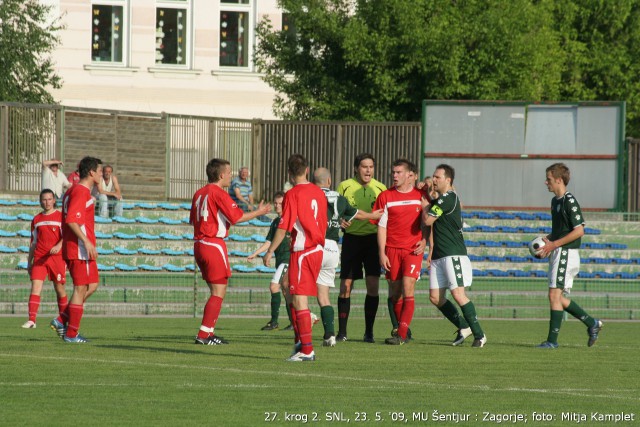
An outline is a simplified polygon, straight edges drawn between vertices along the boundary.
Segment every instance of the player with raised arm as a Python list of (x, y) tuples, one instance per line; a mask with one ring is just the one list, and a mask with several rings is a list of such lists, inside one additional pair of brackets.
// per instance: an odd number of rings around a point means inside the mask
[[(425, 225), (432, 227), (433, 243), (430, 253), (431, 262), (430, 267), (430, 300), (457, 329), (457, 336), (453, 343), (454, 346), (460, 345), (469, 335), (474, 334), (473, 347), (483, 347), (486, 343), (487, 339), (478, 321), (475, 306), (466, 295), (465, 288), (472, 285), (472, 269), (462, 233), (463, 228), (461, 202), (453, 187), (455, 171), (450, 165), (441, 164), (436, 167), (433, 176), (433, 186), (439, 197), (430, 204), (423, 200), (423, 207), (429, 210), (424, 212)], [(448, 288), (463, 314), (462, 318), (457, 309), (445, 296)]]
[(590, 316), (576, 303), (568, 298), (575, 276), (579, 274), (580, 262), (579, 249), (581, 245), (581, 239), (584, 234), (584, 226), (585, 222), (578, 201), (566, 188), (570, 180), (570, 170), (564, 163), (554, 163), (546, 169), (546, 178), (545, 183), (549, 192), (555, 193), (551, 201), (552, 231), (544, 240), (545, 244), (542, 248), (539, 256), (543, 258), (549, 256), (549, 291), (550, 315), (549, 330), (547, 339), (536, 347), (546, 349), (554, 349), (558, 347), (557, 340), (565, 311), (581, 321), (587, 328), (588, 340), (587, 344), (590, 348), (597, 341), (603, 322)]
[(257, 210), (245, 213), (223, 188), (229, 186), (232, 176), (230, 163), (226, 160), (213, 158), (207, 163), (206, 170), (208, 184), (196, 191), (193, 197), (190, 213), (190, 223), (194, 228), (194, 253), (196, 262), (210, 290), (210, 297), (205, 305), (201, 325), (195, 340), (195, 344), (206, 345), (229, 344), (223, 338), (215, 335), (214, 331), (226, 292), (228, 280), (231, 275), (227, 249), (224, 239), (228, 236), (229, 227), (234, 224), (247, 221), (270, 212), (271, 206), (261, 201)]
[(43, 189), (40, 194), (40, 204), (43, 210), (34, 217), (31, 222), (31, 241), (28, 258), (28, 272), (32, 283), (28, 306), (28, 321), (21, 326), (25, 328), (36, 328), (36, 319), (41, 299), (41, 293), (44, 280), (48, 277), (52, 281), (57, 297), (57, 301), (60, 315), (64, 316), (68, 301), (65, 288), (66, 278), (66, 266), (62, 256), (62, 213), (56, 209), (56, 200), (54, 192), (50, 189)]
[(322, 264), (327, 222), (327, 203), (325, 195), (321, 189), (308, 181), (309, 169), (307, 160), (301, 154), (292, 154), (287, 161), (289, 175), (295, 185), (285, 194), (282, 218), (279, 227), (264, 259), (264, 264), (268, 265), (275, 250), (281, 243), (288, 230), (291, 234), (291, 251), (288, 274), (289, 282), (289, 291), (293, 302), (292, 318), (295, 332), (294, 351), (288, 362), (315, 361), (312, 338), (312, 326), (307, 297), (319, 295), (316, 284)]

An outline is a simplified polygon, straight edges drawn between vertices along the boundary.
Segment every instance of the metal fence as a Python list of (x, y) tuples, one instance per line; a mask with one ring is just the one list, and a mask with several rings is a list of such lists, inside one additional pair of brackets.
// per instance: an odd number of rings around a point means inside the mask
[(628, 169), (627, 184), (628, 182), (627, 190), (628, 194), (627, 195), (628, 202), (627, 209), (630, 212), (640, 212), (640, 139), (636, 139), (628, 138)]

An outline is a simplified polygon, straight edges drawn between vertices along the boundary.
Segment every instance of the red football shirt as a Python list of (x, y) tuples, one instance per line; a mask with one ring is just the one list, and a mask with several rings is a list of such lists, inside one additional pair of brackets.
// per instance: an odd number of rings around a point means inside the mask
[(71, 186), (75, 185), (79, 183), (80, 179), (78, 171), (75, 171), (73, 172), (67, 176), (67, 179), (71, 185)]
[(398, 191), (395, 186), (380, 193), (374, 205), (373, 210), (382, 209), (384, 210), (382, 217), (378, 220), (378, 226), (386, 228), (387, 232), (386, 246), (389, 247), (405, 249), (414, 249), (416, 243), (422, 239), (421, 223), (422, 219), (421, 192), (415, 188), (405, 193)]
[(237, 222), (244, 214), (243, 210), (233, 201), (228, 193), (215, 184), (209, 184), (196, 191), (193, 197), (190, 215), (190, 222), (194, 228), (194, 240), (207, 240), (213, 238), (218, 238), (223, 239), (228, 236), (229, 227)]
[(62, 212), (55, 210), (48, 214), (40, 213), (35, 216), (31, 223), (31, 245), (35, 243), (34, 260), (40, 259), (45, 256), (62, 256), (61, 251), (53, 255), (49, 254), (50, 250), (62, 239)]
[(310, 183), (296, 184), (294, 187), (285, 193), (283, 204), (283, 213), (278, 228), (287, 230), (291, 232), (291, 251), (295, 252), (314, 247), (318, 245), (324, 246), (327, 223), (327, 201), (324, 193), (317, 185)]
[(63, 198), (62, 226), (63, 232), (63, 241), (62, 252), (65, 260), (89, 260), (88, 253), (84, 244), (75, 234), (67, 224), (77, 223), (84, 234), (94, 246), (96, 245), (94, 207), (94, 202), (91, 196), (91, 190), (84, 185), (80, 184), (71, 187), (65, 194)]

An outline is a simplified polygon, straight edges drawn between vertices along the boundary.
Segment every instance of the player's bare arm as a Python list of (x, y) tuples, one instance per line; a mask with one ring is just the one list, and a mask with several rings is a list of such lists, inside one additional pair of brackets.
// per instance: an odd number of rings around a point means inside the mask
[(271, 243), (270, 241), (265, 241), (262, 245), (246, 258), (249, 260), (252, 260), (256, 258), (256, 256), (263, 252), (265, 252), (269, 247)]
[(82, 231), (79, 224), (75, 223), (68, 223), (68, 226), (77, 237), (77, 238), (83, 242), (88, 253), (89, 259), (96, 260), (97, 258), (97, 251), (95, 247), (92, 243)]
[(253, 211), (244, 213), (243, 216), (236, 222), (246, 222), (271, 212), (272, 208), (271, 204), (267, 203), (266, 204), (263, 199), (260, 203), (257, 209)]
[[(372, 220), (376, 221), (380, 219), (385, 211), (383, 209), (379, 209), (375, 211), (373, 211), (370, 213), (360, 210), (359, 209), (354, 217), (354, 219), (361, 220)], [(343, 221), (349, 225), (352, 223), (349, 221)]]
[(386, 249), (387, 231), (386, 227), (378, 226), (377, 234), (377, 238), (379, 247), (379, 260), (380, 264), (386, 271), (390, 271), (391, 265), (390, 267), (390, 262), (386, 254)]
[(270, 245), (267, 252), (263, 258), (263, 262), (265, 266), (269, 266), (270, 261), (275, 251), (280, 245), (284, 239), (286, 235), (286, 230), (282, 229), (277, 229), (274, 235), (273, 240)]
[(584, 225), (579, 225), (573, 229), (570, 233), (563, 237), (559, 239), (554, 241), (549, 241), (548, 236), (544, 238), (545, 244), (541, 250), (540, 257), (543, 258), (548, 256), (554, 250), (578, 239), (584, 236)]
[(49, 253), (51, 254), (55, 254), (59, 253), (62, 247), (63, 240), (61, 239), (60, 239), (57, 244), (52, 247)]

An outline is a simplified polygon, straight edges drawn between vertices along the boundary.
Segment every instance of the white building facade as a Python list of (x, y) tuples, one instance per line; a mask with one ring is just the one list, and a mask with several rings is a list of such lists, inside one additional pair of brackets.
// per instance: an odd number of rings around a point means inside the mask
[(256, 43), (255, 26), (263, 17), (268, 16), (275, 28), (282, 28), (282, 13), (274, 0), (44, 0), (55, 5), (54, 12), (60, 14), (66, 27), (60, 34), (61, 43), (54, 55), (57, 71), (63, 80), (63, 87), (53, 92), (54, 97), (63, 105), (68, 106), (160, 113), (167, 113), (249, 119), (274, 119), (272, 105), (275, 93), (261, 78), (253, 64), (252, 57)]

